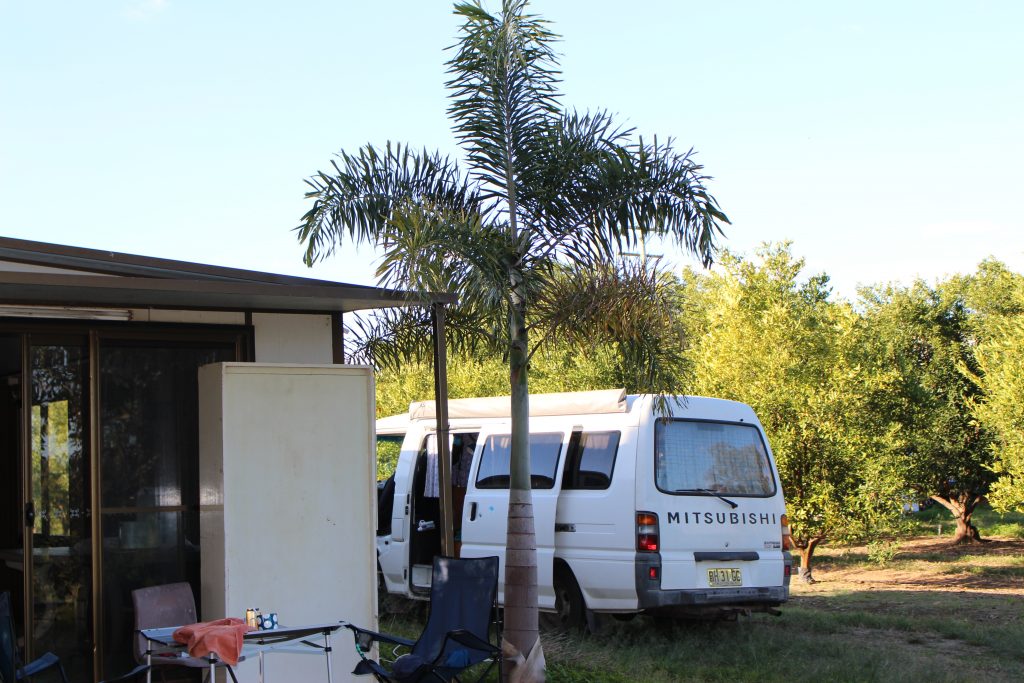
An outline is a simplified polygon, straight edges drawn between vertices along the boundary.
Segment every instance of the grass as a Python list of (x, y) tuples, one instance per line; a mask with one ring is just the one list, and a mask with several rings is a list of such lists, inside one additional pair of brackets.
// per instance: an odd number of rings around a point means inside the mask
[[(984, 622), (932, 614), (938, 601), (942, 611), (956, 611), (956, 603), (930, 595), (876, 595), (854, 592), (830, 597), (826, 605), (796, 598), (781, 617), (756, 616), (731, 624), (691, 624), (664, 630), (643, 619), (626, 625), (615, 625), (607, 633), (575, 640), (568, 646), (561, 645), (548, 653), (549, 681), (729, 681), (899, 681), (915, 679), (934, 681), (1011, 681), (1024, 679), (1024, 657), (1021, 653), (1024, 625), (1011, 623), (1008, 612), (1020, 610), (1022, 605), (994, 602), (978, 613), (979, 605), (972, 605), (973, 613), (998, 616), (999, 629), (988, 618)], [(901, 605), (898, 613), (891, 613), (893, 599)]]
[[(641, 616), (627, 623), (602, 619), (598, 634), (578, 635), (544, 633), (542, 639), (547, 662), (547, 680), (552, 683), (600, 683), (694, 681), (883, 681), (926, 680), (930, 683), (983, 680), (996, 682), (1024, 680), (1024, 544), (1017, 535), (974, 546), (949, 547), (948, 540), (932, 536), (904, 541), (893, 561), (882, 567), (868, 559), (866, 548), (820, 549), (815, 585), (793, 582), (791, 601), (782, 607), (783, 616), (755, 615), (731, 623), (676, 622), (666, 625)], [(408, 612), (395, 618), (415, 637), (422, 613)], [(1008, 524), (1021, 524), (1019, 517)]]

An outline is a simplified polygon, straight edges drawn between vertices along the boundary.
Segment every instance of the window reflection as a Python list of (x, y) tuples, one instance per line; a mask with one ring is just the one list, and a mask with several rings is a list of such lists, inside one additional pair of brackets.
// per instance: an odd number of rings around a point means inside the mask
[(235, 360), (234, 344), (221, 346), (109, 340), (100, 349), (100, 488), (103, 537), (104, 671), (115, 672), (130, 669), (134, 662), (123, 644), (130, 642), (133, 625), (130, 594), (137, 587), (188, 580), (197, 598), (201, 595), (199, 580), (198, 493), (198, 368), (205, 364)]
[(87, 352), (83, 345), (39, 345), (31, 347), (30, 464), (31, 469), (32, 535), (32, 635), (35, 651), (56, 651), (71, 673), (91, 670), (91, 620), (89, 612), (91, 583), (91, 533), (89, 517), (90, 496), (87, 421)]

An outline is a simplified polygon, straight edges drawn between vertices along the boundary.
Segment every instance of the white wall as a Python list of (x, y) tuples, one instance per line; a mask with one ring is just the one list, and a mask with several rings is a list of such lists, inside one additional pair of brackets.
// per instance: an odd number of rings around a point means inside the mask
[(325, 315), (253, 313), (252, 320), (255, 332), (255, 361), (261, 363), (294, 363), (329, 364), (333, 362), (331, 325), (331, 316)]
[[(202, 586), (203, 621), (226, 616), (242, 617), (249, 606), (277, 612), (283, 625), (345, 621), (376, 627), (374, 419), (374, 388), (371, 368), (359, 366), (321, 366), (224, 363), (200, 368), (200, 455)], [(272, 654), (265, 659), (269, 681), (324, 681), (324, 657)], [(340, 631), (332, 638), (334, 680), (345, 681), (357, 660), (349, 631)], [(256, 660), (239, 664), (240, 680), (256, 680)]]

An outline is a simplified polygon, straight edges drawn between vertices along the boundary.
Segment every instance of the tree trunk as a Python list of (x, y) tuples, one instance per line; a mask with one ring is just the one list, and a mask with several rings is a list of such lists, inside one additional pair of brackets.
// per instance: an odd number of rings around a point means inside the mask
[[(512, 269), (512, 304), (510, 308), (511, 345), (510, 350), (511, 428), (510, 484), (505, 566), (504, 597), (505, 614), (503, 638), (525, 658), (529, 658), (534, 647), (540, 647), (539, 637), (536, 541), (532, 503), (529, 444), (529, 397), (527, 376), (528, 366), (528, 343), (525, 315), (526, 304), (521, 274)], [(509, 665), (503, 672), (507, 678), (513, 668)], [(543, 681), (542, 672), (539, 678), (530, 676), (530, 680)]]
[(812, 573), (812, 562), (814, 552), (817, 546), (823, 539), (818, 537), (802, 542), (797, 542), (797, 548), (800, 558), (800, 566), (798, 572), (799, 577), (806, 583), (815, 583)]
[(974, 511), (981, 500), (981, 496), (965, 493), (958, 496), (951, 495), (947, 498), (936, 495), (930, 497), (945, 507), (951, 512), (956, 523), (956, 531), (953, 541), (953, 545), (979, 543), (983, 541), (977, 528), (971, 521)]

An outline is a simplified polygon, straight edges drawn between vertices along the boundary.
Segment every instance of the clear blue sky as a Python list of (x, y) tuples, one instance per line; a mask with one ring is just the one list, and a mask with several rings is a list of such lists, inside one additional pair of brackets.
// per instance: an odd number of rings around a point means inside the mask
[[(581, 109), (606, 108), (646, 135), (673, 136), (681, 147), (694, 147), (714, 180), (711, 188), (733, 221), (725, 246), (748, 255), (760, 241), (791, 239), (811, 271), (831, 274), (838, 294), (852, 297), (856, 284), (935, 278), (971, 270), (989, 254), (1024, 272), (1024, 33), (1024, 2), (703, 2), (650, 0), (627, 8), (621, 0), (536, 0), (532, 5), (562, 36), (565, 104)], [(0, 235), (363, 283), (373, 283), (372, 254), (347, 252), (308, 271), (292, 230), (307, 207), (303, 178), (328, 165), (333, 152), (391, 139), (455, 153), (445, 116), (444, 49), (454, 41), (458, 24), (445, 0), (346, 1), (168, 0), (0, 0)]]

